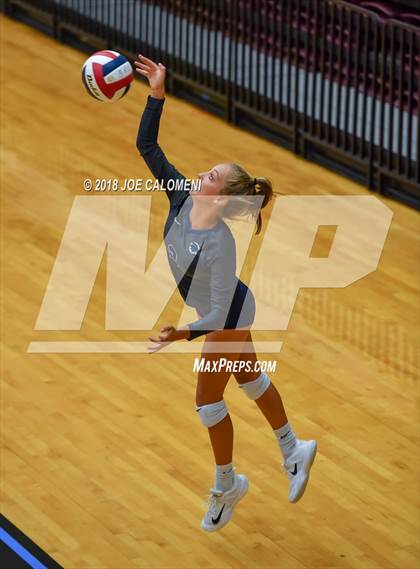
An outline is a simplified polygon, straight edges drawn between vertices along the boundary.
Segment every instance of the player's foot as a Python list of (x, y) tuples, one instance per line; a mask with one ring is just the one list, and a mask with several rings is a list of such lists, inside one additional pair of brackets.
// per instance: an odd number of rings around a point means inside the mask
[(221, 492), (214, 489), (210, 489), (210, 495), (208, 505), (208, 510), (202, 520), (201, 525), (202, 529), (209, 532), (217, 531), (226, 525), (231, 519), (235, 505), (243, 498), (247, 491), (249, 485), (248, 480), (245, 475), (239, 474), (234, 474), (234, 480), (232, 488), (226, 492)]
[(302, 497), (307, 485), (309, 477), (309, 473), (317, 451), (317, 443), (313, 440), (307, 441), (301, 440), (297, 440), (295, 447), (292, 453), (283, 464), (290, 482), (289, 501), (293, 503), (297, 502)]

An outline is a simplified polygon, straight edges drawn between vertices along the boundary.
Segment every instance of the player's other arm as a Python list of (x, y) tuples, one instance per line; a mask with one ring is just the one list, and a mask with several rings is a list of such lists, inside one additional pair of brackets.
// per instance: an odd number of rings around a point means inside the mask
[[(148, 97), (146, 106), (142, 115), (137, 137), (137, 147), (139, 151), (155, 178), (166, 188), (169, 180), (186, 179), (167, 159), (164, 153), (158, 143), (158, 136), (160, 121), (165, 98), (164, 86), (166, 71), (165, 67), (161, 63), (157, 64), (143, 56), (139, 55), (135, 63), (136, 71), (147, 77), (151, 88), (151, 93)], [(168, 197), (172, 202), (173, 192), (167, 192)]]
[(238, 281), (236, 274), (236, 248), (234, 238), (229, 234), (226, 235), (222, 245), (216, 242), (211, 247), (211, 252), (209, 261), (210, 271), (210, 280), (209, 284), (210, 294), (210, 303), (211, 309), (207, 314), (195, 322), (188, 324), (190, 333), (186, 340), (191, 340), (198, 337), (217, 330), (223, 329), (224, 327)]

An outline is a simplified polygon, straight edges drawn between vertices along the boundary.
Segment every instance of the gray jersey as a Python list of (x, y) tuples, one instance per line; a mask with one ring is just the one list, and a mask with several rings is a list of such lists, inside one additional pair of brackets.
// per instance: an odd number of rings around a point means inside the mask
[(183, 298), (189, 306), (193, 306), (202, 317), (188, 326), (192, 332), (198, 331), (202, 332), (224, 328), (239, 279), (235, 276), (236, 268), (236, 252), (235, 243), (231, 231), (224, 221), (219, 220), (216, 226), (210, 229), (202, 230), (192, 229), (189, 216), (192, 205), (192, 197), (187, 197), (179, 211), (165, 237), (166, 246), (169, 263), (173, 274)]
[[(204, 230), (192, 229), (189, 216), (193, 201), (187, 191), (165, 191), (171, 203), (164, 231), (164, 236), (169, 264), (179, 290), (185, 302), (196, 309), (201, 318), (188, 325), (191, 332), (189, 340), (211, 331), (249, 325), (253, 321), (255, 313), (255, 303), (252, 293), (245, 284), (236, 277), (236, 252), (235, 241), (229, 228), (221, 218), (213, 228)], [(185, 178), (167, 159), (157, 142), (160, 118), (164, 101), (149, 96), (140, 124), (137, 140), (137, 147), (154, 175), (165, 189), (169, 180), (185, 180)]]

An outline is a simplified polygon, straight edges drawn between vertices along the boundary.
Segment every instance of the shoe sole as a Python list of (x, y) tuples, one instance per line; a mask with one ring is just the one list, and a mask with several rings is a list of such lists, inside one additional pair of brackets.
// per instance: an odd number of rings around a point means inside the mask
[(309, 479), (310, 471), (316, 456), (317, 450), (317, 443), (318, 442), (314, 441), (314, 445), (312, 455), (309, 462), (308, 463), (306, 471), (305, 470), (306, 477), (299, 493), (293, 500), (288, 500), (292, 503), (295, 503), (300, 500), (304, 493), (306, 489)]
[(219, 530), (226, 526), (231, 519), (233, 515), (234, 508), (239, 501), (245, 496), (248, 490), (249, 486), (249, 482), (247, 478), (244, 478), (242, 484), (241, 490), (236, 499), (232, 502), (229, 515), (220, 523), (215, 526), (205, 526), (201, 524), (202, 529), (207, 532), (214, 532)]

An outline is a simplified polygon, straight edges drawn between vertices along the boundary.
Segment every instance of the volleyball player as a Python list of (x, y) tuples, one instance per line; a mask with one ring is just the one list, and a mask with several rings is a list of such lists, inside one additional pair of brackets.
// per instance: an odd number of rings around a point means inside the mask
[[(162, 328), (157, 338), (151, 337), (152, 345), (149, 352), (156, 352), (172, 342), (184, 339), (190, 340), (205, 334), (203, 354), (207, 361), (214, 361), (222, 357), (228, 360), (233, 357), (250, 361), (254, 364), (257, 360), (255, 350), (249, 351), (253, 347), (250, 329), (255, 315), (255, 302), (252, 293), (245, 284), (236, 277), (235, 241), (224, 219), (242, 214), (253, 214), (257, 220), (257, 234), (261, 229), (261, 213), (255, 210), (255, 196), (259, 197), (262, 209), (272, 197), (272, 187), (268, 178), (251, 176), (238, 164), (222, 163), (198, 175), (201, 185), (200, 192), (166, 191), (169, 201), (169, 212), (164, 231), (169, 265), (183, 299), (197, 309), (197, 321), (178, 329), (171, 325)], [(216, 531), (226, 525), (231, 518), (235, 506), (247, 492), (248, 480), (245, 475), (236, 473), (232, 462), (233, 442), (233, 426), (223, 397), (224, 391), (231, 374), (227, 371), (209, 372), (198, 372), (196, 395), (196, 409), (203, 424), (208, 430), (215, 460), (215, 480), (210, 492), (208, 509), (200, 525), (206, 531)], [(280, 395), (265, 372), (253, 371), (233, 373), (236, 380), (246, 395), (255, 402), (266, 418), (273, 430), (283, 457), (283, 465), (290, 481), (289, 502), (296, 502), (303, 496), (317, 448), (316, 442), (297, 439), (288, 420)], [(139, 54), (135, 63), (136, 71), (148, 79), (151, 89), (141, 120), (137, 140), (137, 148), (156, 179), (166, 188), (169, 180), (186, 180), (168, 160), (157, 143), (160, 120), (165, 98), (164, 88), (166, 68)], [(207, 348), (214, 342), (241, 342), (248, 349), (238, 354), (211, 353)], [(229, 198), (233, 196), (240, 197), (239, 201)]]

